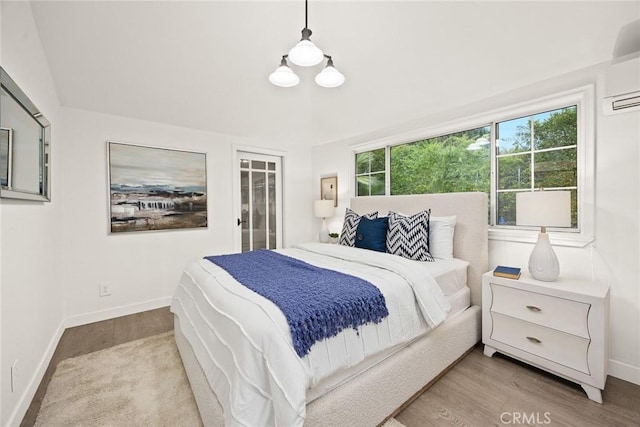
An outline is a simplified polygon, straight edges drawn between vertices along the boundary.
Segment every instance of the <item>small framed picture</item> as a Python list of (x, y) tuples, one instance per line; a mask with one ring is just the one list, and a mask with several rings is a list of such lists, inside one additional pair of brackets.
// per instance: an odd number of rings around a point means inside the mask
[(0, 128), (0, 185), (11, 188), (11, 181), (12, 149), (12, 140), (13, 130), (10, 128)]
[(321, 190), (320, 194), (322, 200), (334, 200), (334, 207), (338, 207), (338, 198), (337, 175), (332, 177), (327, 177), (321, 178)]

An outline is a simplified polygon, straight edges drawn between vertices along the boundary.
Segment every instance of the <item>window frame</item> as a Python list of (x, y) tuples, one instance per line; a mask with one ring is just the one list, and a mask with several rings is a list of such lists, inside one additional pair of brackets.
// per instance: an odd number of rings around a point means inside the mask
[[(595, 216), (595, 93), (594, 83), (574, 88), (492, 110), (457, 120), (450, 120), (436, 126), (418, 128), (413, 130), (363, 143), (351, 145), (350, 177), (355, 184), (355, 158), (356, 154), (385, 147), (385, 195), (390, 195), (390, 147), (487, 126), (491, 127), (491, 160), (489, 226), (489, 240), (536, 243), (539, 228), (508, 225), (496, 225), (497, 183), (496, 129), (497, 123), (537, 114), (542, 112), (577, 105), (577, 198), (578, 220), (577, 229), (548, 229), (552, 234), (553, 244), (560, 246), (585, 247), (594, 240)], [(352, 197), (356, 197), (356, 188), (351, 191)]]
[[(355, 161), (354, 168), (354, 172), (353, 176), (355, 179), (354, 186), (355, 184), (354, 193), (355, 197), (368, 196), (372, 196), (371, 191), (371, 183), (369, 183), (369, 194), (365, 195), (358, 195), (358, 177), (367, 176), (371, 178), (372, 175), (385, 174), (385, 196), (389, 190), (387, 186), (389, 182), (388, 177), (388, 163), (389, 155), (387, 147), (379, 147), (377, 149), (361, 151), (353, 155), (354, 161)], [(364, 173), (358, 173), (357, 168), (357, 155), (365, 152), (378, 150), (378, 149), (384, 148), (385, 162), (384, 170), (372, 172), (370, 167), (368, 172)], [(371, 167), (371, 161), (369, 165)]]
[[(492, 157), (493, 163), (496, 173), (495, 180), (490, 181), (496, 185), (495, 194), (495, 202), (498, 203), (499, 193), (516, 193), (528, 190), (523, 188), (513, 189), (502, 189), (498, 188), (500, 179), (499, 172), (499, 162), (501, 158), (521, 156), (529, 155), (530, 177), (530, 183), (528, 191), (535, 191), (533, 189), (542, 187), (536, 186), (535, 172), (536, 170), (536, 157), (545, 153), (575, 149), (576, 153), (576, 184), (571, 186), (559, 187), (550, 187), (551, 191), (560, 190), (575, 190), (578, 194), (579, 186), (578, 178), (579, 170), (578, 148), (580, 143), (576, 134), (576, 144), (540, 149), (535, 149), (535, 137), (533, 116), (547, 112), (558, 111), (557, 109), (535, 112), (519, 117), (515, 119), (528, 119), (532, 138), (531, 139), (529, 149), (513, 153), (498, 154), (498, 144), (492, 145), (496, 153)], [(496, 209), (491, 212), (493, 216), (491, 220), (491, 225), (501, 229), (506, 228), (510, 228), (527, 229), (527, 227), (519, 226), (512, 224), (499, 224), (497, 205)], [(559, 228), (547, 227), (547, 230), (566, 233), (575, 233), (580, 231), (580, 213), (578, 209), (578, 225), (574, 228)], [(493, 125), (493, 130), (496, 136), (496, 142), (499, 138), (498, 124), (507, 122), (511, 119), (506, 120), (496, 120)], [(579, 122), (578, 112), (580, 107), (576, 104), (559, 108), (562, 109), (576, 107), (576, 121)], [(578, 123), (576, 123), (576, 130), (577, 132)], [(531, 229), (538, 229), (538, 226)]]

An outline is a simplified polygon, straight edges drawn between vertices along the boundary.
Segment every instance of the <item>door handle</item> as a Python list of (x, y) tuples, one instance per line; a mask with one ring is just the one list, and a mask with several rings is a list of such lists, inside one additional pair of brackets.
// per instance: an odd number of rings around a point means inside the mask
[(239, 226), (243, 223), (247, 223), (247, 222), (245, 219), (244, 221), (239, 218), (237, 220), (237, 225)]

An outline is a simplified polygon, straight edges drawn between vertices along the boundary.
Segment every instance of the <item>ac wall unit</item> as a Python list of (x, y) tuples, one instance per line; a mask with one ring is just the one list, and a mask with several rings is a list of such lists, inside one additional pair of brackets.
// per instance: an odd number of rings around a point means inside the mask
[(608, 67), (605, 74), (605, 95), (603, 101), (603, 113), (607, 115), (635, 111), (640, 110), (640, 53), (634, 53), (630, 55), (615, 59)]
[(640, 110), (640, 91), (614, 96), (605, 97), (603, 106), (604, 114), (608, 115), (631, 111), (636, 111)]

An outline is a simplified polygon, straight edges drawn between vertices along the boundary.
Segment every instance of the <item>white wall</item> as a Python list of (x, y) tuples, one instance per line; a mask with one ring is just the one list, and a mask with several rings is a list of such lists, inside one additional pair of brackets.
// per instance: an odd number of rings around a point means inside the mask
[[(595, 243), (584, 248), (555, 247), (561, 263), (561, 274), (606, 281), (611, 285), (610, 374), (640, 385), (640, 223), (638, 213), (640, 209), (640, 176), (639, 169), (640, 111), (610, 116), (603, 116), (601, 105), (608, 66), (603, 64), (561, 76), (471, 105), (465, 105), (454, 111), (446, 112), (386, 129), (371, 131), (363, 128), (363, 135), (314, 147), (313, 154), (313, 182), (318, 181), (321, 176), (337, 174), (339, 181), (339, 208), (335, 217), (329, 220), (330, 227), (340, 230), (341, 216), (354, 192), (352, 147), (385, 137), (467, 118), (484, 112), (592, 83), (596, 83), (596, 170)], [(501, 264), (526, 266), (533, 244), (491, 240), (489, 244), (489, 263), (491, 267)]]
[[(233, 146), (276, 149), (285, 152), (284, 183), (287, 203), (283, 211), (286, 226), (283, 244), (287, 245), (311, 239), (311, 197), (308, 193), (310, 170), (301, 166), (310, 163), (309, 149), (302, 150), (222, 135), (72, 109), (63, 108), (59, 139), (56, 148), (59, 160), (52, 168), (62, 171), (53, 185), (53, 198), (60, 204), (61, 220), (58, 229), (58, 250), (62, 254), (60, 280), (64, 285), (65, 315), (73, 325), (110, 317), (116, 314), (167, 305), (184, 266), (191, 260), (206, 255), (233, 251), (233, 232), (236, 226), (232, 203)], [(107, 140), (189, 150), (207, 153), (207, 165), (209, 225), (207, 229), (108, 234)], [(112, 296), (99, 298), (98, 284), (104, 281), (110, 283)]]
[[(608, 278), (611, 286), (611, 359), (610, 370), (611, 374), (640, 384), (640, 222), (637, 215), (640, 210), (640, 199), (638, 195), (640, 188), (640, 112), (634, 112), (604, 117), (599, 120), (597, 133), (599, 141), (597, 156), (596, 195), (596, 241), (594, 247), (594, 261), (599, 269), (598, 273)], [(584, 268), (584, 265), (576, 264), (575, 269)]]
[[(2, 374), (2, 371), (4, 367), (3, 360), (2, 351), (2, 347), (3, 325), (1, 311), (0, 314), (0, 425), (3, 425), (3, 419), (1, 414), (3, 411), (3, 389), (2, 385), (5, 380)], [(2, 255), (3, 253), (2, 248), (2, 244), (1, 233), (3, 217), (2, 213), (3, 209), (0, 205), (0, 311), (3, 307), (2, 302)], [(2, 27), (3, 29), (2, 20), (2, 6), (0, 3), (0, 64), (2, 63), (1, 59), (3, 58), (2, 53)]]
[[(168, 304), (181, 272), (188, 261), (205, 255), (232, 251), (234, 223), (231, 189), (233, 146), (266, 148), (284, 153), (284, 246), (313, 239), (310, 150), (266, 141), (256, 141), (60, 107), (33, 20), (28, 2), (2, 2), (2, 65), (52, 123), (52, 203), (41, 203), (0, 200), (0, 327), (0, 425), (18, 425), (29, 405), (64, 328)], [(204, 229), (108, 235), (107, 145), (107, 140), (207, 152), (208, 206), (208, 228)], [(11, 365), (18, 360), (18, 374), (15, 391), (10, 393), (8, 377)], [(110, 281), (112, 295), (101, 298), (97, 295), (100, 281)]]
[[(39, 371), (45, 354), (51, 349), (51, 344), (56, 338), (63, 311), (61, 283), (56, 280), (57, 272), (55, 230), (57, 226), (56, 208), (58, 202), (46, 203), (15, 201), (0, 199), (0, 206), (0, 303), (1, 332), (0, 371), (1, 400), (0, 405), (0, 424), (4, 425), (18, 412), (25, 409), (24, 402), (28, 386)], [(59, 113), (58, 100), (32, 18), (29, 2), (1, 2), (2, 40), (1, 65), (52, 123), (58, 123)], [(11, 365), (18, 360), (14, 393), (10, 391), (9, 377)], [(52, 139), (57, 139), (59, 129), (54, 125), (52, 129)], [(52, 157), (54, 165), (58, 158), (54, 150)]]

